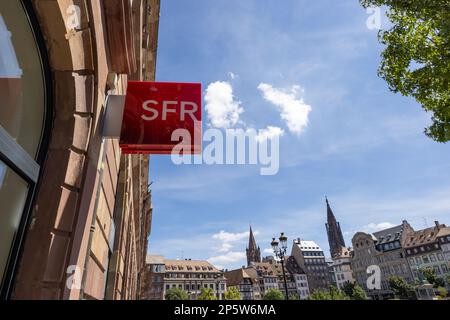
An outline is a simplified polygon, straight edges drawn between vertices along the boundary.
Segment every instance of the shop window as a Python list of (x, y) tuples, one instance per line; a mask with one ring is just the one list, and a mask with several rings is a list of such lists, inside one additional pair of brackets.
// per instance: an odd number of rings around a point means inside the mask
[(0, 8), (0, 98), (2, 102), (0, 110), (0, 124), (10, 135), (32, 158), (36, 158), (41, 141), (45, 112), (45, 94), (44, 79), (39, 52), (26, 15), (19, 0), (12, 1), (1, 1)]
[(27, 182), (22, 179), (2, 162), (0, 160), (0, 202), (1, 206), (0, 217), (0, 275), (2, 275), (5, 270), (8, 258), (15, 235), (20, 223), (21, 216), (26, 202), (29, 187)]
[(0, 278), (1, 282), (0, 291), (1, 297), (9, 297), (11, 290), (10, 285), (14, 277), (15, 266), (9, 263), (17, 260), (22, 238), (26, 229), (25, 218), (29, 217), (32, 200), (31, 196), (36, 187), (40, 171), (40, 167), (37, 161), (40, 154), (43, 134), (45, 126), (47, 100), (46, 81), (40, 50), (35, 37), (28, 13), (20, 0), (0, 1)]

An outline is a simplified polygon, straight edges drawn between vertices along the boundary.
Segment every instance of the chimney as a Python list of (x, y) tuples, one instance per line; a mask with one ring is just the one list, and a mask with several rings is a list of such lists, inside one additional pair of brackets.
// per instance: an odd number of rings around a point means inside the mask
[(435, 221), (435, 223), (437, 230), (440, 230), (441, 225), (440, 225), (439, 221)]

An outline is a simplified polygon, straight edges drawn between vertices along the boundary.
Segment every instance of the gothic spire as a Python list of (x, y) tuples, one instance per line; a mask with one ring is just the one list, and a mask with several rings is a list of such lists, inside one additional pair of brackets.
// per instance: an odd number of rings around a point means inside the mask
[(252, 262), (261, 262), (261, 258), (260, 249), (257, 245), (254, 236), (253, 231), (251, 225), (250, 227), (249, 240), (249, 244), (247, 250), (246, 249), (247, 261), (249, 267), (251, 263)]
[(256, 243), (256, 241), (254, 237), (253, 231), (251, 226), (250, 226), (249, 243), (249, 244), (248, 248), (251, 249), (255, 249), (257, 248)]
[(328, 198), (326, 198), (327, 210), (327, 221), (326, 226), (328, 238), (330, 249), (330, 253), (332, 258), (340, 253), (342, 247), (346, 247), (340, 225), (337, 221), (329, 203)]
[(336, 222), (336, 219), (333, 212), (331, 208), (327, 197), (326, 196), (327, 212), (327, 220), (330, 225), (330, 222)]

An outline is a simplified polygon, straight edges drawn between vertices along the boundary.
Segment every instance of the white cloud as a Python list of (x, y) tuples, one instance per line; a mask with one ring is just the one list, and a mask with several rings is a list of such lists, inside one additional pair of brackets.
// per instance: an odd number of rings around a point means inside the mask
[(371, 223), (367, 225), (362, 228), (362, 231), (368, 233), (372, 233), (383, 230), (391, 228), (396, 226), (396, 225), (389, 222), (382, 222), (382, 223), (375, 224), (377, 223)]
[(267, 248), (263, 250), (263, 254), (265, 255), (272, 256), (274, 255), (274, 253), (273, 249), (269, 248)]
[(241, 106), (241, 102), (236, 100), (233, 94), (233, 89), (230, 83), (221, 81), (216, 81), (218, 82), (211, 83), (206, 90), (205, 100), (207, 113), (212, 126), (218, 128), (232, 128), (239, 122), (240, 114), (244, 112), (244, 110)]
[(249, 232), (235, 233), (224, 232), (223, 230), (218, 233), (213, 235), (213, 239), (222, 241), (225, 243), (236, 242), (249, 237)]
[(271, 140), (276, 137), (280, 137), (284, 135), (284, 130), (278, 127), (268, 126), (267, 129), (265, 129), (259, 130), (259, 132), (257, 136), (257, 141), (261, 142), (267, 140)]
[(217, 268), (222, 269), (226, 267), (227, 265), (234, 264), (240, 261), (245, 261), (246, 257), (245, 253), (243, 252), (235, 252), (231, 251), (227, 253), (226, 254), (213, 257), (212, 257), (207, 260)]
[(233, 247), (233, 245), (229, 243), (222, 243), (220, 247), (218, 248), (218, 252), (229, 252)]
[(382, 222), (380, 223), (370, 223), (366, 225), (361, 227), (357, 230), (347, 231), (344, 232), (344, 236), (352, 238), (356, 233), (361, 232), (372, 234), (379, 231), (387, 229), (392, 228), (400, 224), (400, 221), (397, 225), (389, 222)]
[(309, 114), (312, 110), (311, 106), (305, 103), (301, 95), (303, 92), (300, 86), (296, 85), (293, 86), (287, 90), (274, 88), (271, 84), (262, 83), (257, 87), (263, 94), (264, 99), (278, 107), (278, 108), (281, 113), (281, 117), (286, 123), (290, 131), (298, 135), (302, 133), (307, 128)]
[[(207, 260), (221, 270), (224, 268), (237, 263), (242, 260), (244, 263), (246, 256), (244, 250), (238, 252), (233, 250), (234, 246), (243, 244), (247, 240), (249, 236), (249, 232), (236, 233), (232, 233), (228, 232), (222, 230), (212, 236), (213, 240), (222, 242), (217, 246), (215, 246), (215, 252), (220, 252), (221, 255), (212, 257)], [(258, 234), (257, 230), (254, 234)]]

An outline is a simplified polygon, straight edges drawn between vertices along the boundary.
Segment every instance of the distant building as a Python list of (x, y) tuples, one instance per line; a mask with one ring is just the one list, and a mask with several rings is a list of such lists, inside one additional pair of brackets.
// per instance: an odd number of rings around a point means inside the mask
[(295, 239), (293, 245), (291, 254), (300, 267), (304, 270), (308, 278), (309, 290), (311, 292), (324, 289), (328, 289), (331, 284), (330, 281), (328, 267), (323, 250), (313, 241), (306, 241), (299, 239)]
[(253, 267), (248, 267), (244, 269), (245, 273), (249, 276), (252, 282), (253, 300), (262, 300), (263, 298), (263, 292), (261, 292), (260, 288), (258, 275), (257, 270)]
[(330, 254), (332, 258), (336, 255), (338, 255), (341, 253), (341, 249), (346, 247), (340, 225), (337, 221), (333, 212), (330, 206), (328, 199), (326, 199), (327, 211), (327, 220), (326, 227), (329, 244), (330, 250)]
[(327, 221), (326, 225), (327, 233), (330, 249), (330, 253), (332, 261), (329, 265), (330, 276), (332, 285), (336, 286), (340, 290), (342, 290), (343, 286), (346, 282), (354, 282), (353, 272), (351, 266), (351, 257), (352, 249), (346, 247), (341, 228), (339, 222), (337, 221), (329, 203), (328, 199), (326, 199), (327, 211)]
[(251, 267), (249, 268), (242, 268), (225, 272), (225, 276), (228, 288), (236, 288), (240, 293), (242, 300), (261, 300), (262, 298), (260, 289), (260, 285), (256, 269)]
[(345, 283), (349, 282), (350, 283), (354, 283), (355, 281), (352, 270), (351, 265), (351, 260), (353, 253), (352, 248), (341, 248), (341, 252), (334, 257), (332, 266), (335, 280), (335, 284), (339, 290), (343, 289)]
[(334, 268), (334, 264), (333, 260), (330, 259), (326, 259), (326, 262), (328, 270), (328, 275), (330, 283), (331, 286), (336, 287), (337, 287), (336, 274), (335, 276)]
[(430, 268), (434, 270), (437, 277), (443, 278), (448, 275), (450, 275), (449, 270), (448, 259), (446, 259), (442, 245), (445, 249), (449, 248), (443, 240), (447, 241), (447, 238), (450, 234), (449, 229), (443, 224), (441, 224), (437, 220), (434, 227), (428, 228), (422, 230), (409, 232), (406, 238), (405, 243), (406, 256), (416, 282), (422, 283), (424, 279), (421, 269)]
[(446, 262), (450, 270), (450, 227), (445, 227), (447, 228), (442, 228), (439, 232), (437, 236), (439, 242)]
[(165, 261), (163, 256), (156, 255), (154, 256), (147, 256), (146, 261), (146, 267), (144, 275), (142, 278), (142, 285), (141, 300), (164, 300), (164, 288), (165, 266)]
[[(285, 271), (288, 296), (290, 296), (295, 293), (297, 293), (297, 288), (295, 279), (295, 275), (290, 272), (289, 271), (287, 267), (287, 261), (289, 257), (285, 257), (284, 265)], [(280, 291), (285, 295), (286, 289), (285, 291), (285, 286), (283, 272), (282, 268), (280, 263), (274, 260), (271, 264), (272, 268), (278, 279), (278, 286)]]
[(278, 281), (278, 277), (272, 266), (272, 262), (252, 262), (251, 267), (255, 268), (257, 272), (261, 295), (264, 296), (267, 291), (271, 289), (279, 289)]
[[(164, 298), (166, 293), (169, 289), (178, 288), (187, 292), (191, 299), (196, 300), (202, 289), (212, 289), (219, 299), (223, 299), (225, 293), (227, 289), (226, 280), (223, 273), (207, 261), (191, 260), (166, 260), (159, 256), (147, 256), (147, 268), (144, 287), (145, 297), (150, 300)], [(161, 276), (163, 276), (163, 283), (161, 283)], [(161, 294), (161, 285), (163, 289)]]
[[(279, 290), (285, 295), (285, 289), (283, 273), (281, 267), (281, 263), (277, 262), (273, 257), (265, 257), (261, 263), (252, 263), (251, 266), (257, 270), (260, 286), (261, 296), (264, 297), (268, 290), (273, 289)], [(310, 295), (308, 282), (306, 274), (303, 270), (297, 263), (294, 257), (289, 256), (285, 258), (285, 268), (286, 280), (288, 291), (288, 295), (297, 294), (299, 295), (301, 299), (305, 299)]]
[[(351, 262), (354, 277), (356, 281), (367, 293), (372, 299), (384, 299), (394, 296), (390, 288), (388, 280), (390, 276), (396, 275), (401, 277), (411, 284), (413, 283), (412, 274), (405, 256), (404, 245), (407, 235), (414, 230), (406, 220), (400, 225), (371, 234), (360, 232), (356, 233), (352, 240), (354, 253)], [(367, 271), (368, 267), (373, 265), (378, 266), (381, 270), (381, 289), (369, 290), (367, 286), (367, 282), (368, 276)]]
[[(291, 277), (291, 281), (295, 284), (296, 292), (301, 299), (307, 299), (310, 295), (308, 280), (307, 276), (305, 272), (299, 265), (293, 256), (289, 256), (286, 260), (286, 270), (290, 273)], [(289, 283), (288, 286), (289, 288)]]
[(252, 262), (261, 262), (261, 254), (260, 249), (257, 245), (254, 236), (253, 232), (252, 227), (250, 227), (249, 240), (249, 244), (246, 250), (247, 262), (247, 266), (250, 266)]

